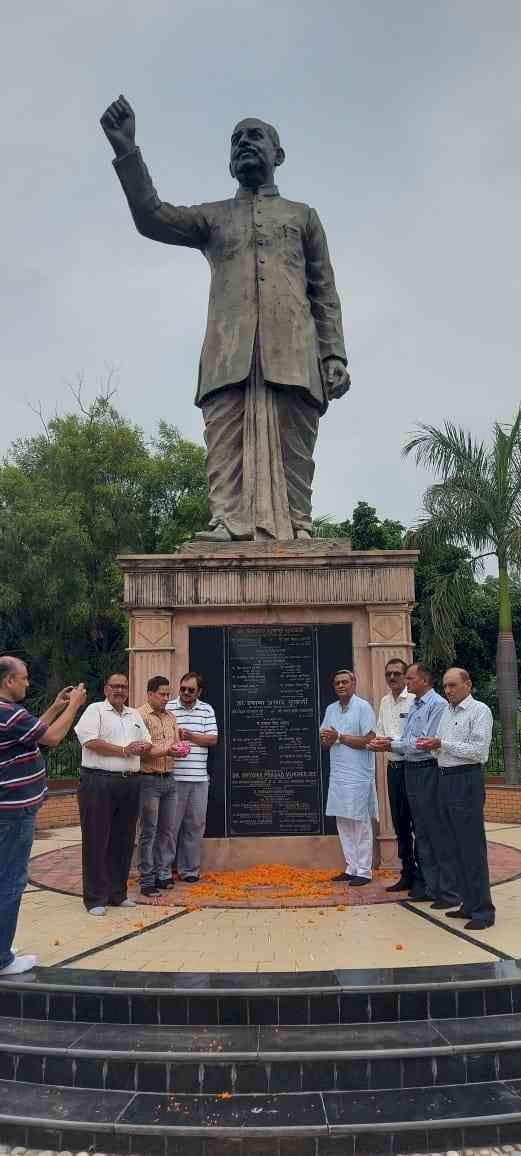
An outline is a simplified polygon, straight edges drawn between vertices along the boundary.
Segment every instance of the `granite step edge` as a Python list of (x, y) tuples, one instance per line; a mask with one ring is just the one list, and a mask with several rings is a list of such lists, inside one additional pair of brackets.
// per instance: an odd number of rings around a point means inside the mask
[(106, 971), (55, 966), (37, 968), (23, 976), (0, 978), (0, 991), (78, 991), (103, 995), (116, 994), (127, 995), (209, 997), (299, 995), (303, 996), (393, 993), (498, 986), (521, 985), (521, 960), (499, 960), (495, 962), (471, 964), (372, 969), (339, 969), (317, 972), (214, 972), (158, 972)]
[[(521, 1124), (521, 1081), (506, 1081), (500, 1085), (487, 1083), (472, 1086), (470, 1096), (468, 1087), (445, 1086), (436, 1090), (440, 1111), (433, 1115), (436, 1105), (431, 1088), (409, 1089), (406, 1097), (403, 1092), (372, 1093), (364, 1092), (298, 1093), (270, 1095), (239, 1095), (226, 1098), (206, 1095), (100, 1092), (55, 1087), (35, 1090), (34, 1084), (16, 1085), (0, 1080), (0, 1097), (13, 1096), (19, 1102), (0, 1112), (0, 1124), (53, 1129), (62, 1132), (83, 1130), (98, 1134), (204, 1137), (255, 1137), (371, 1135), (471, 1128)], [(258, 1118), (265, 1113), (278, 1118), (267, 1123)], [(380, 1101), (379, 1119), (375, 1119), (374, 1100)], [(54, 1098), (54, 1111), (44, 1107)], [(443, 1111), (443, 1096), (451, 1110)], [(82, 1103), (89, 1107), (82, 1116)], [(191, 1122), (188, 1118), (190, 1114), (198, 1117)]]
[[(514, 1050), (521, 1048), (521, 1012), (463, 1019), (404, 1020), (369, 1024), (290, 1025), (281, 1028), (264, 1026), (193, 1027), (186, 1025), (149, 1025), (59, 1021), (0, 1016), (0, 1054), (8, 1053), (59, 1056), (70, 1058), (111, 1059), (163, 1063), (199, 1062), (206, 1063), (313, 1061), (369, 1060), (460, 1055), (469, 1052)], [(140, 1036), (143, 1042), (133, 1047)], [(200, 1046), (191, 1046), (194, 1039)]]

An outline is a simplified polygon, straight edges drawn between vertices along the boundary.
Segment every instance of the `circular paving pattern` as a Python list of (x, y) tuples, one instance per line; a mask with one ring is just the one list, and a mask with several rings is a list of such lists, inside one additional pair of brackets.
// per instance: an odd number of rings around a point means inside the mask
[[(133, 867), (129, 885), (129, 897), (144, 905), (171, 906), (194, 909), (204, 907), (224, 908), (341, 907), (398, 902), (407, 898), (407, 892), (389, 893), (385, 890), (398, 876), (388, 871), (376, 870), (370, 884), (352, 889), (344, 883), (332, 883), (331, 872), (306, 870), (279, 865), (263, 865), (243, 871), (205, 873), (198, 884), (176, 882), (173, 888), (162, 893), (160, 899), (147, 899), (140, 894), (138, 878)], [(81, 896), (81, 844), (38, 855), (30, 862), (30, 882), (34, 885), (68, 894)], [(501, 844), (488, 843), (490, 876), (493, 884), (501, 883), (521, 874), (521, 851)]]

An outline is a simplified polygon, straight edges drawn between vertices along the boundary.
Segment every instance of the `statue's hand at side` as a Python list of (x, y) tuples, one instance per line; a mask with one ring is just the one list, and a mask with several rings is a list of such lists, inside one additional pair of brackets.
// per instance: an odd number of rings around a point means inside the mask
[(125, 156), (135, 148), (135, 116), (132, 108), (124, 96), (120, 95), (107, 109), (101, 118), (100, 122), (104, 132), (112, 146), (117, 157)]
[(330, 357), (324, 363), (325, 382), (327, 394), (329, 400), (337, 399), (343, 396), (350, 388), (350, 377), (346, 367), (340, 359), (335, 357)]

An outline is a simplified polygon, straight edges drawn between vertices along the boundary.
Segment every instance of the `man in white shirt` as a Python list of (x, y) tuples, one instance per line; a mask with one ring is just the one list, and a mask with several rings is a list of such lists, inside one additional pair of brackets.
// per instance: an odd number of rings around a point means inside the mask
[(451, 838), (450, 843), (463, 901), (458, 909), (447, 913), (450, 917), (466, 919), (465, 928), (479, 931), (494, 925), (495, 909), (491, 897), (484, 823), (484, 805), (485, 799), (484, 768), (488, 760), (493, 724), (492, 714), (488, 706), (472, 698), (472, 683), (469, 673), (462, 668), (450, 668), (444, 675), (443, 686), (448, 702), (438, 724), (437, 735), (419, 739), (417, 744), (420, 749), (432, 751), (437, 757), (440, 775), (439, 784), (440, 811)]
[[(398, 843), (398, 853), (401, 863), (401, 875), (397, 882), (386, 888), (389, 893), (412, 889), (415, 883), (423, 884), (423, 879), (416, 851), (413, 823), (405, 785), (404, 760), (402, 755), (395, 753), (386, 756), (387, 786), (392, 820)], [(376, 734), (393, 739), (401, 738), (410, 707), (414, 700), (414, 695), (407, 690), (406, 681), (407, 663), (401, 658), (392, 658), (385, 665), (385, 678), (391, 691), (381, 699)]]
[(177, 849), (177, 871), (182, 882), (195, 883), (200, 879), (201, 846), (206, 824), (209, 779), (207, 770), (208, 750), (218, 743), (218, 730), (213, 708), (199, 698), (203, 684), (201, 675), (190, 670), (180, 678), (179, 696), (167, 703), (167, 710), (175, 714), (179, 730), (180, 739), (191, 744), (190, 753), (173, 768), (176, 788), (172, 835), (174, 857)]
[(126, 675), (112, 674), (104, 687), (105, 700), (88, 705), (74, 730), (82, 747), (82, 761), (80, 785), (78, 794), (82, 840), (83, 893), (85, 906), (91, 915), (104, 916), (108, 906), (136, 906), (127, 896), (127, 884), (134, 844), (140, 800), (140, 756), (152, 748), (149, 732), (138, 711), (126, 705), (129, 689)]

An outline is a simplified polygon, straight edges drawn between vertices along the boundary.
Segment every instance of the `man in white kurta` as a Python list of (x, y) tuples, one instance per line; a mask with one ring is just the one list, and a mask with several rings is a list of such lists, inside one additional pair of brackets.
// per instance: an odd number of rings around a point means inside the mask
[(355, 694), (356, 682), (354, 674), (347, 670), (338, 670), (332, 678), (338, 701), (327, 706), (320, 732), (321, 742), (330, 752), (330, 778), (326, 814), (336, 818), (337, 828), (345, 859), (345, 871), (334, 878), (348, 882), (350, 886), (361, 886), (371, 881), (373, 844), (372, 820), (379, 817), (375, 778), (375, 757), (366, 747), (366, 743), (375, 736), (376, 722), (373, 710), (369, 703)]

